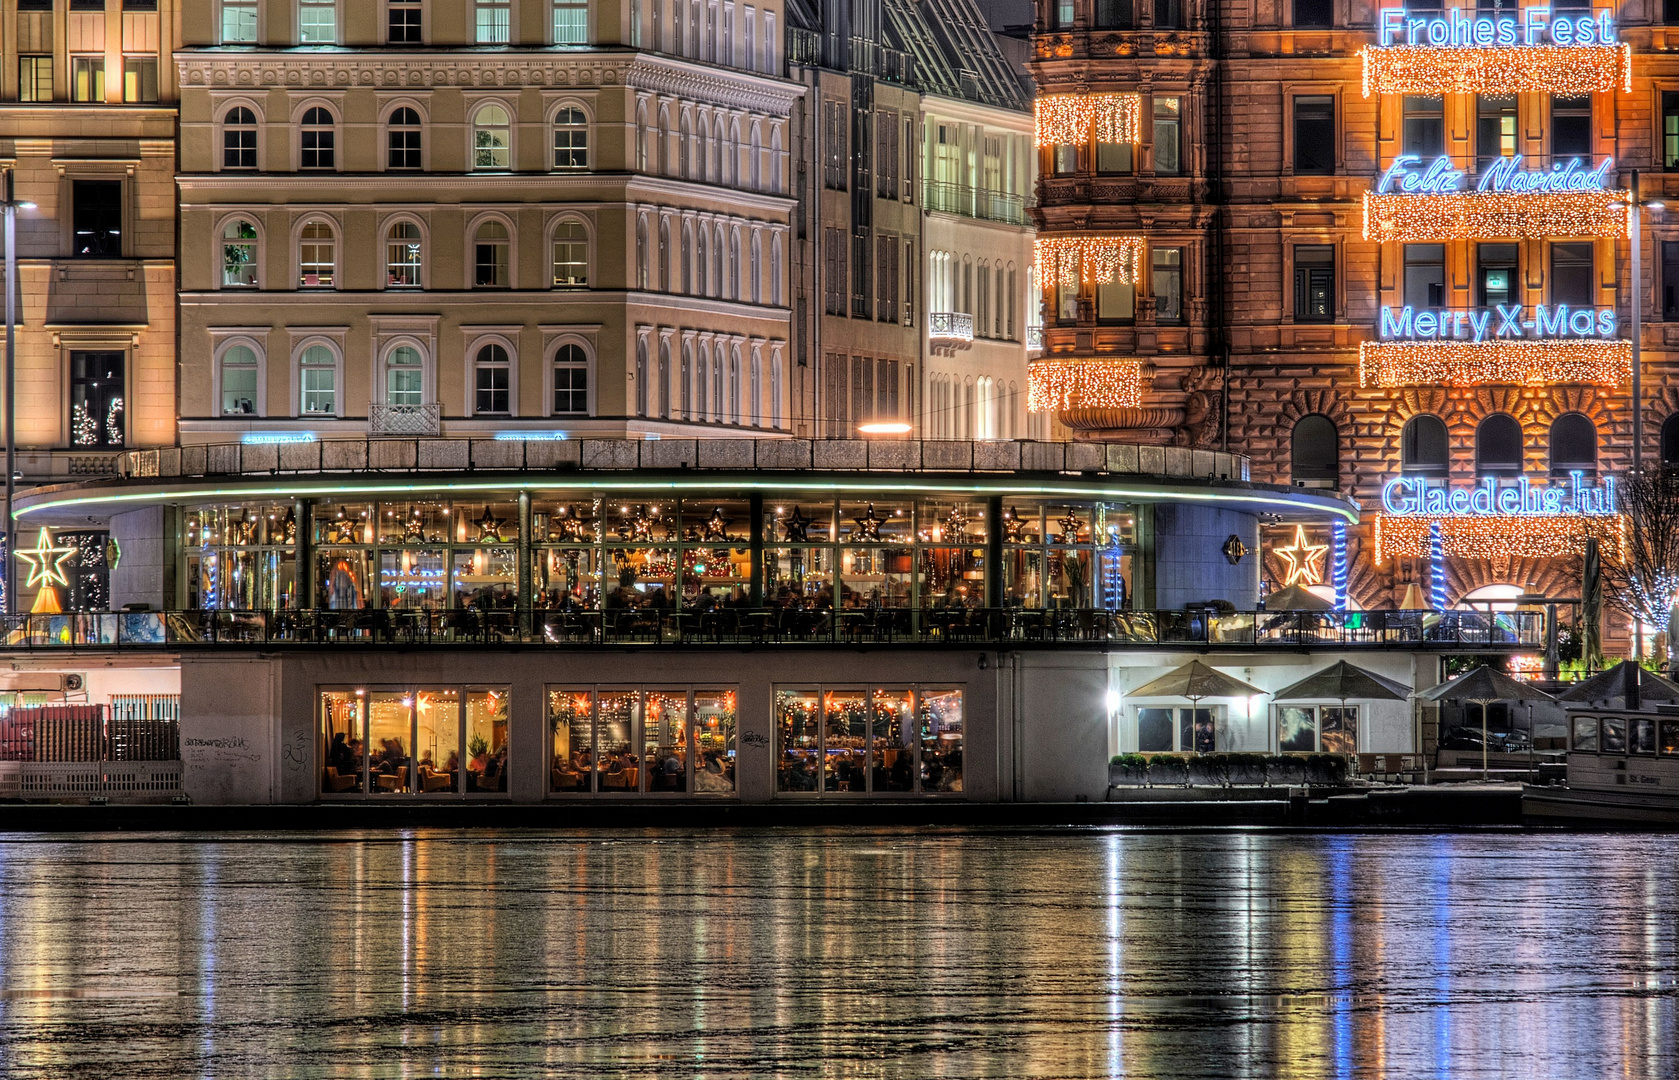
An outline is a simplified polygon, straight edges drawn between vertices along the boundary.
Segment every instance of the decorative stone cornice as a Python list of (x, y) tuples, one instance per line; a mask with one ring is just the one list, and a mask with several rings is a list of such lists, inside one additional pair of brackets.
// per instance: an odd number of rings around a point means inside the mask
[(711, 102), (775, 116), (789, 116), (792, 102), (803, 92), (799, 85), (754, 77), (734, 77), (732, 71), (642, 54), (628, 67), (625, 83), (635, 89), (693, 100)]

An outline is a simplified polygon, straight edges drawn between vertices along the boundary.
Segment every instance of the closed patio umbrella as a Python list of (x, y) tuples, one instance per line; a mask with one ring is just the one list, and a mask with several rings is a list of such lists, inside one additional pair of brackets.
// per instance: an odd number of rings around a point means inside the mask
[(1295, 584), (1271, 593), (1265, 599), (1264, 606), (1267, 611), (1329, 611), (1334, 609), (1333, 602), (1320, 596), (1301, 585)]
[(1529, 702), (1540, 701), (1555, 701), (1553, 697), (1524, 682), (1514, 679), (1505, 673), (1483, 665), (1444, 683), (1416, 695), (1419, 700), (1433, 702), (1453, 701), (1463, 703), (1477, 703), (1481, 705), (1482, 719), (1483, 780), (1487, 778), (1489, 773), (1487, 740), (1487, 705), (1494, 701)]

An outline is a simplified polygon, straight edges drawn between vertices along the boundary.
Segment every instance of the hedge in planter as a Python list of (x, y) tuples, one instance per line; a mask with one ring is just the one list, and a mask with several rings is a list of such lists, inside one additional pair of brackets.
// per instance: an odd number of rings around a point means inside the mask
[(1156, 755), (1148, 761), (1148, 780), (1151, 785), (1184, 784), (1189, 782), (1188, 768), (1180, 757), (1166, 755)]
[(1109, 786), (1144, 786), (1148, 781), (1148, 759), (1139, 754), (1116, 755), (1111, 761), (1109, 768)]

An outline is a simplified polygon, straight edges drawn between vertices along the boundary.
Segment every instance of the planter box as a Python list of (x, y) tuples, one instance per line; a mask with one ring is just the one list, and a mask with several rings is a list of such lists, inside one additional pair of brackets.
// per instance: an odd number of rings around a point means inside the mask
[(1264, 786), (1268, 779), (1268, 770), (1263, 758), (1249, 758), (1245, 757), (1226, 759), (1225, 764), (1228, 780), (1231, 785), (1250, 786)]
[(1268, 767), (1268, 778), (1270, 783), (1277, 786), (1301, 785), (1306, 782), (1305, 762), (1299, 758), (1281, 756), (1271, 760)]
[(1109, 769), (1109, 786), (1139, 787), (1146, 786), (1149, 778), (1149, 769), (1145, 766), (1110, 764)]
[(1150, 786), (1158, 786), (1181, 785), (1187, 783), (1189, 778), (1187, 768), (1181, 760), (1151, 762), (1147, 771), (1147, 776)]
[(1224, 762), (1216, 758), (1200, 757), (1190, 760), (1188, 767), (1189, 782), (1193, 785), (1202, 786), (1224, 786), (1227, 781), (1227, 773)]

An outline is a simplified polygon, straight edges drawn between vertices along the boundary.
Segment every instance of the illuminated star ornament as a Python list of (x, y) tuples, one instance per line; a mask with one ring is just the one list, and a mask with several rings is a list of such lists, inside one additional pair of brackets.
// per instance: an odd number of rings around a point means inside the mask
[(1060, 530), (1059, 542), (1065, 544), (1076, 543), (1083, 523), (1070, 509), (1067, 514), (1057, 520)]
[(721, 541), (729, 539), (727, 526), (731, 523), (732, 519), (725, 517), (722, 507), (715, 507), (703, 527), (703, 539), (707, 541)]
[(1305, 535), (1303, 526), (1297, 525), (1293, 544), (1287, 547), (1275, 548), (1274, 553), (1287, 564), (1283, 584), (1284, 588), (1298, 584), (1312, 585), (1321, 584), (1324, 560), (1329, 548), (1327, 544), (1316, 545), (1309, 543)]
[(944, 540), (960, 542), (966, 538), (967, 516), (960, 506), (954, 506), (947, 515), (944, 522)]
[(781, 523), (784, 534), (784, 542), (808, 542), (808, 528), (811, 521), (803, 516), (799, 507), (795, 506), (789, 516)]
[(26, 586), (40, 589), (32, 609), (34, 613), (56, 613), (63, 610), (55, 587), (68, 585), (68, 578), (64, 571), (64, 566), (80, 552), (76, 546), (64, 547), (55, 546), (49, 530), (42, 528), (38, 534), (34, 549), (19, 549), (15, 556), (29, 565)]
[(879, 533), (880, 527), (886, 521), (877, 517), (872, 503), (869, 503), (865, 515), (858, 518), (852, 519), (856, 527), (853, 539), (861, 541), (880, 541)]
[(505, 542), (502, 531), (506, 523), (506, 519), (494, 516), (491, 508), (486, 505), (482, 516), (472, 523), (479, 531), (478, 542), (488, 542), (501, 543)]
[(1005, 541), (1011, 543), (1019, 543), (1024, 542), (1024, 531), (1028, 523), (1021, 518), (1017, 508), (1012, 508), (1004, 515), (1002, 524)]

